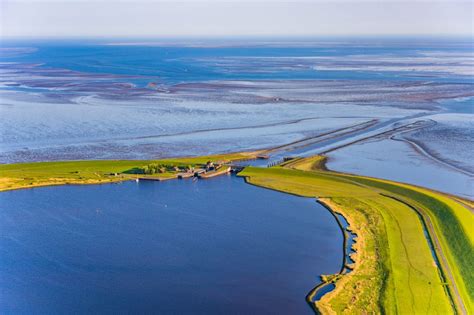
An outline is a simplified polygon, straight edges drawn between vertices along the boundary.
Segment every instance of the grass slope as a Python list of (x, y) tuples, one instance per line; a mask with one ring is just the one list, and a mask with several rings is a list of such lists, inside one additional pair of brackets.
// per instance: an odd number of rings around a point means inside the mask
[(397, 184), (386, 181), (354, 176), (350, 178), (356, 182), (390, 192), (403, 197), (415, 206), (427, 214), (434, 224), (435, 233), (439, 237), (442, 249), (446, 256), (451, 270), (455, 279), (460, 294), (468, 312), (473, 311), (474, 289), (474, 254), (474, 216), (467, 208), (445, 196), (428, 190), (403, 184)]
[[(471, 310), (470, 285), (465, 282), (472, 276), (467, 274), (474, 269), (470, 266), (473, 262), (471, 235), (465, 230), (473, 219), (472, 213), (458, 203), (440, 194), (407, 185), (317, 170), (307, 160), (302, 163), (302, 169), (313, 171), (303, 171), (298, 169), (298, 163), (288, 163), (284, 166), (292, 169), (277, 167), (268, 169), (256, 168), (247, 168), (240, 174), (246, 177), (249, 183), (303, 196), (325, 198), (347, 217), (359, 237), (357, 244), (359, 260), (354, 271), (337, 282), (335, 291), (327, 295), (318, 303), (318, 307), (328, 313), (335, 312), (350, 312), (363, 309), (368, 312), (407, 313), (452, 313), (450, 301), (440, 277), (422, 228), (422, 221), (416, 212), (404, 203), (406, 201), (425, 211), (436, 223), (436, 233), (443, 234), (445, 246), (449, 248), (458, 286), (467, 309)], [(385, 197), (381, 193), (403, 198), (404, 202)], [(319, 158), (312, 161), (319, 164)]]
[[(360, 176), (349, 175), (341, 173), (329, 172), (322, 172), (326, 168), (321, 166), (321, 161), (326, 162), (325, 157), (310, 157), (296, 162), (291, 166), (297, 169), (301, 168), (308, 169), (308, 164), (312, 164), (311, 169), (317, 173), (328, 173), (377, 190), (393, 194), (405, 200), (425, 214), (427, 218), (433, 222), (433, 231), (439, 239), (441, 249), (446, 257), (456, 285), (458, 292), (461, 297), (467, 313), (474, 313), (474, 276), (472, 272), (474, 265), (474, 216), (470, 205), (472, 201), (461, 199), (457, 197), (451, 198), (444, 194), (423, 188), (406, 184), (396, 183), (391, 181)], [(458, 311), (462, 311), (461, 306), (457, 303)], [(451, 286), (451, 291), (455, 290)]]

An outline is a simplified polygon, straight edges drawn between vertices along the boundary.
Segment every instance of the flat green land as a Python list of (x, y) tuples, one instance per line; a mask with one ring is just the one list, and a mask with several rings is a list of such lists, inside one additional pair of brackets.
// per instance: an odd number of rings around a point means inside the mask
[[(474, 216), (470, 209), (460, 202), (443, 194), (421, 188), (389, 181), (325, 171), (320, 168), (324, 162), (320, 156), (287, 162), (281, 167), (265, 168), (246, 168), (240, 175), (246, 177), (249, 183), (285, 192), (308, 197), (316, 197), (325, 202), (333, 209), (344, 215), (358, 236), (355, 248), (357, 252), (354, 256), (356, 263), (352, 272), (339, 278), (334, 291), (326, 295), (316, 304), (322, 313), (359, 313), (362, 309), (369, 313), (431, 314), (435, 313), (446, 314), (456, 312), (472, 313), (474, 293), (474, 263), (473, 238)], [(424, 234), (424, 225), (434, 245), (436, 254), (440, 259), (441, 269), (436, 266), (428, 241)]]
[[(264, 187), (307, 197), (316, 197), (346, 217), (352, 230), (357, 234), (355, 248), (353, 272), (337, 277), (336, 289), (322, 298), (315, 306), (323, 313), (376, 313), (425, 314), (473, 313), (474, 287), (474, 236), (472, 232), (474, 227), (474, 216), (470, 207), (472, 202), (418, 187), (382, 180), (327, 171), (324, 167), (325, 157), (315, 157), (293, 160), (276, 167), (268, 168), (247, 168), (239, 174), (246, 177), (247, 182)], [(103, 183), (136, 179), (137, 170), (152, 163), (169, 166), (166, 172), (152, 175), (140, 175), (140, 177), (167, 178), (176, 177), (177, 172), (170, 170), (174, 167), (194, 166), (199, 167), (209, 161), (231, 161), (255, 157), (255, 153), (239, 153), (235, 154), (189, 158), (146, 161), (84, 161), (29, 163), (0, 165), (0, 191), (50, 185)], [(424, 230), (428, 233), (440, 262), (440, 268), (436, 265)]]
[[(137, 172), (144, 166), (155, 163), (171, 166), (184, 167), (191, 165), (197, 167), (204, 165), (208, 161), (219, 162), (227, 162), (245, 159), (254, 157), (253, 153), (237, 153), (230, 154), (196, 157), (174, 159), (158, 160), (108, 160), (86, 161), (41, 162), (33, 163), (6, 164), (0, 165), (0, 191), (41, 186), (72, 184), (93, 184), (106, 183), (130, 180), (134, 179), (138, 176)], [(156, 178), (165, 179), (175, 177), (178, 172), (168, 171), (167, 172), (148, 176), (143, 174), (138, 174), (142, 177)]]

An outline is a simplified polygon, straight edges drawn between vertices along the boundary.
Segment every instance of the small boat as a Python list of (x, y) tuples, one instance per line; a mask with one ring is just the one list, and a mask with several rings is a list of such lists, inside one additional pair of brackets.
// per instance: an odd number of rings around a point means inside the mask
[(139, 178), (136, 178), (135, 182), (136, 180), (137, 184), (139, 182)]

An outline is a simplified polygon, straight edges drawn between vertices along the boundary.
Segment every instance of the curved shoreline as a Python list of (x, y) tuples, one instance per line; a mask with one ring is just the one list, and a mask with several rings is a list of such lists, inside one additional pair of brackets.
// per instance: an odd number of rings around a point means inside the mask
[[(421, 221), (427, 243), (430, 248), (434, 261), (437, 266), (438, 272), (442, 282), (447, 283), (448, 278), (453, 288), (452, 291), (445, 286), (445, 294), (449, 297), (454, 313), (456, 313), (459, 309), (463, 314), (467, 314), (467, 310), (461, 297), (460, 293), (446, 257), (442, 251), (440, 242), (433, 226), (432, 219), (420, 209), (404, 200), (398, 197), (381, 192), (380, 195), (392, 199), (405, 205), (416, 213), (420, 220)], [(327, 209), (333, 213), (333, 210), (326, 204), (322, 203)], [(326, 166), (327, 159), (323, 161), (323, 166)], [(426, 189), (428, 188), (420, 187)]]
[[(330, 212), (335, 219), (343, 235), (343, 258), (342, 265), (338, 273), (333, 275), (337, 278), (329, 281), (323, 281), (317, 285), (307, 294), (306, 299), (307, 302), (316, 314), (322, 313), (318, 309), (316, 303), (326, 294), (333, 290), (326, 292), (316, 300), (314, 299), (318, 292), (327, 286), (332, 285), (330, 284), (336, 285), (338, 275), (339, 277), (347, 273), (345, 271), (347, 267), (347, 257), (349, 254), (347, 251), (347, 244), (348, 240), (347, 235), (347, 227), (349, 227), (349, 223), (345, 228), (338, 217), (339, 214), (341, 216), (348, 222), (346, 217), (342, 213), (338, 213), (331, 208), (328, 204), (316, 197), (316, 202), (320, 204)], [(355, 235), (355, 233), (351, 233)]]
[[(344, 198), (345, 197), (337, 193), (333, 195), (331, 187), (325, 188), (322, 187), (318, 188), (325, 180), (329, 180), (333, 178), (337, 181), (342, 180), (341, 185), (350, 183), (359, 187), (367, 189), (367, 193), (371, 191), (378, 196), (385, 197), (380, 193), (385, 192), (392, 194), (391, 189), (386, 190), (386, 188), (380, 187), (376, 184), (368, 186), (368, 183), (364, 183), (364, 180), (371, 180), (375, 183), (379, 182), (378, 180), (356, 176), (358, 178), (351, 178), (352, 176), (344, 174), (329, 174), (332, 172), (318, 171), (312, 172), (308, 171), (304, 171), (297, 168), (293, 170), (289, 169), (285, 169), (285, 167), (277, 167), (269, 169), (261, 169), (253, 167), (255, 168), (249, 168), (241, 175), (246, 177), (255, 185), (279, 191), (287, 192), (307, 197), (316, 196), (326, 199), (331, 203), (331, 198), (340, 196)], [(327, 294), (331, 294), (330, 300), (325, 300), (325, 302), (319, 306), (323, 312), (326, 311), (330, 312), (336, 310), (332, 307), (342, 307), (342, 305), (336, 306), (339, 304), (332, 305), (330, 301), (340, 301), (338, 303), (344, 301), (350, 303), (345, 306), (348, 307), (353, 304), (346, 299), (351, 299), (363, 292), (354, 292), (354, 290), (350, 290), (349, 296), (336, 288), (335, 289), (324, 293), (324, 297)], [(456, 286), (459, 285), (459, 289), (456, 293), (451, 291), (452, 295), (457, 297), (456, 310), (461, 314), (465, 308), (458, 303), (469, 305), (469, 297), (465, 285), (467, 284), (458, 278), (461, 273), (460, 269), (451, 270), (454, 276), (447, 279), (449, 279), (448, 283), (456, 282)], [(435, 248), (438, 255), (450, 254), (445, 252), (447, 244), (445, 242), (446, 234), (438, 235), (439, 232), (435, 226), (431, 226), (429, 232), (429, 236), (433, 238), (433, 241), (437, 243)], [(307, 296), (307, 302), (309, 303), (314, 296), (319, 292), (325, 288), (327, 288), (327, 283), (322, 283), (315, 287)], [(367, 242), (372, 240), (372, 237), (367, 240), (363, 238), (357, 240), (356, 251), (359, 255), (355, 255), (357, 260), (360, 253), (359, 252), (360, 246), (366, 246)], [(433, 277), (430, 283), (444, 283), (439, 279), (440, 275), (437, 267), (434, 273), (429, 277)], [(445, 305), (447, 308), (452, 309), (450, 296), (445, 293), (441, 295), (446, 297), (446, 302), (440, 302), (443, 300), (438, 300), (440, 305)], [(351, 276), (347, 277), (336, 278), (338, 282), (341, 281), (345, 284), (351, 283), (359, 280), (351, 280)], [(428, 251), (426, 254), (425, 261), (433, 261), (434, 265), (433, 255)], [(445, 258), (450, 260), (449, 261), (448, 269), (457, 268), (457, 265), (452, 266), (451, 256)], [(362, 192), (352, 189), (347, 192), (351, 195), (352, 193), (359, 194)], [(394, 303), (386, 305), (398, 305), (398, 303), (393, 300), (387, 300), (386, 303)], [(369, 254), (370, 258), (368, 264), (374, 259), (379, 260), (371, 255), (370, 251), (364, 254)], [(443, 291), (453, 289), (449, 283), (449, 287), (443, 286)], [(370, 196), (365, 194), (359, 197), (362, 199), (369, 198)], [(359, 271), (361, 265), (357, 264), (354, 273)], [(411, 189), (417, 193), (417, 187), (413, 187), (412, 185), (407, 185), (412, 187)], [(410, 187), (403, 188), (406, 185), (400, 184), (401, 189), (410, 189)], [(435, 215), (430, 212), (430, 208), (425, 210), (429, 212), (425, 215)], [(308, 165), (301, 162), (302, 168), (307, 168)], [(409, 196), (405, 196), (404, 193), (400, 193), (403, 198), (412, 198)], [(424, 207), (426, 206), (425, 201), (421, 201), (422, 203), (420, 207)], [(416, 259), (416, 253), (412, 252), (412, 258)], [(371, 205), (372, 209), (371, 211), (379, 211)], [(428, 241), (425, 236), (422, 242), (425, 243)], [(379, 304), (381, 309), (385, 308), (384, 304)], [(383, 203), (380, 205), (390, 206), (390, 204)], [(310, 303), (310, 307), (314, 310), (313, 303)], [(312, 185), (313, 181), (316, 186), (311, 187), (307, 185)], [(448, 198), (450, 197), (444, 194), (444, 198)], [(437, 291), (440, 298), (441, 291)], [(385, 246), (382, 241), (379, 245)], [(443, 239), (436, 240), (439, 236)], [(376, 240), (378, 234), (374, 234)], [(334, 278), (329, 278), (329, 281), (333, 280)], [(396, 185), (398, 183), (392, 183), (392, 185)], [(357, 237), (361, 237), (359, 232)], [(418, 202), (417, 199), (412, 202)], [(454, 200), (453, 200), (455, 203), (460, 204)], [(431, 199), (435, 197), (427, 197)], [(378, 230), (370, 230), (373, 232)], [(458, 299), (462, 299), (461, 303)], [(380, 275), (383, 276), (383, 271)], [(350, 207), (352, 205), (345, 205)], [(410, 209), (414, 210), (411, 206)], [(427, 246), (430, 247), (428, 242)], [(362, 307), (363, 304), (358, 306)], [(350, 208), (346, 209), (350, 211)], [(454, 212), (454, 209), (450, 210)], [(423, 231), (423, 226), (421, 226), (421, 227)], [(397, 281), (403, 281), (402, 279)], [(462, 281), (459, 284), (458, 281)], [(371, 292), (370, 290), (365, 292)], [(465, 297), (468, 300), (464, 300)]]
[[(441, 244), (430, 217), (421, 209), (398, 197), (381, 192), (380, 195), (392, 199), (405, 205), (416, 213), (420, 220), (424, 231), (426, 240), (431, 250), (434, 261), (437, 266), (438, 272), (442, 282), (451, 284), (452, 290), (445, 286), (445, 291), (450, 300), (454, 313), (460, 311), (463, 315), (468, 313), (453, 274), (447, 258), (443, 252)], [(405, 183), (400, 183), (406, 185), (428, 190), (445, 196), (460, 204), (467, 209), (473, 212), (471, 207), (463, 202), (464, 198), (460, 198), (459, 201), (457, 196), (448, 194), (424, 187)], [(342, 175), (349, 174), (336, 171), (331, 171)], [(350, 174), (350, 175), (360, 177), (361, 175)], [(372, 178), (374, 177), (363, 176), (362, 177)], [(379, 180), (387, 181), (388, 180), (380, 179)]]
[[(345, 270), (347, 266), (347, 259), (348, 253), (346, 252), (347, 242), (347, 234), (346, 230), (337, 215), (340, 215), (348, 222), (347, 218), (341, 213), (334, 210), (326, 203), (322, 200), (316, 197), (315, 201), (325, 208), (334, 218), (343, 236), (343, 242), (342, 246), (343, 256), (342, 264), (337, 274), (332, 274), (335, 276), (341, 276), (345, 274)], [(306, 296), (305, 299), (311, 309), (317, 314), (321, 313), (318, 309), (316, 305), (316, 301), (312, 301), (312, 298), (322, 289), (328, 285), (336, 283), (332, 281), (325, 282), (321, 280), (321, 282), (310, 290)], [(249, 177), (243, 175), (244, 182), (247, 184), (258, 187), (260, 188), (283, 193), (299, 197), (304, 197), (298, 194), (289, 192), (285, 192), (275, 189), (255, 184), (249, 181)], [(355, 232), (351, 234), (357, 235)], [(320, 275), (321, 278), (324, 275)], [(331, 291), (324, 293), (326, 294)]]

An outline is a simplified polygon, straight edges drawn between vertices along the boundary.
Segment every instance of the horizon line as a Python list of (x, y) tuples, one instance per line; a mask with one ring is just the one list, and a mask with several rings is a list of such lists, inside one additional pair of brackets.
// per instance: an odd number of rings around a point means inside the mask
[(280, 39), (289, 40), (293, 39), (298, 40), (343, 38), (344, 39), (419, 39), (442, 38), (474, 39), (474, 34), (464, 34), (454, 33), (452, 34), (318, 34), (310, 35), (306, 34), (284, 35), (265, 35), (267, 34), (251, 35), (246, 34), (238, 35), (152, 35), (92, 35), (87, 35), (51, 36), (5, 35), (0, 35), (0, 41), (7, 39), (36, 39), (40, 40), (45, 39), (55, 39), (59, 40), (78, 39), (122, 39), (126, 40), (131, 39), (173, 40), (175, 39), (198, 40), (207, 40), (214, 39), (219, 40), (223, 39), (227, 40), (238, 39), (265, 39), (269, 40)]

